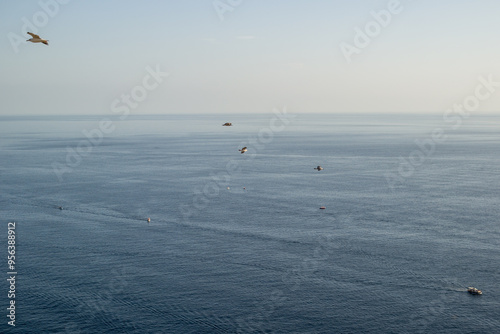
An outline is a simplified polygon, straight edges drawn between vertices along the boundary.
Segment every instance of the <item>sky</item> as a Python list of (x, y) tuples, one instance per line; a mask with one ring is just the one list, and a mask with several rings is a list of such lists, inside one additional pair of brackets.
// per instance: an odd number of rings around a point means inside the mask
[[(496, 0), (152, 0), (38, 0), (0, 1), (0, 115), (109, 115), (128, 108), (131, 114), (148, 114), (269, 113), (272, 109), (284, 107), (296, 113), (441, 113), (457, 104), (469, 103), (472, 112), (500, 114), (500, 2)], [(49, 46), (27, 42), (27, 30), (49, 40)], [(481, 99), (473, 101), (479, 88)]]

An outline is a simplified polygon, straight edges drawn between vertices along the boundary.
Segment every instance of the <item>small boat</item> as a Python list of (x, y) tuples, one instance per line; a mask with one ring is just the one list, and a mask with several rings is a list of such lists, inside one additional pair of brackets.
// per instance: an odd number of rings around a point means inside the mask
[(474, 287), (468, 287), (467, 290), (470, 294), (475, 295), (482, 295), (482, 291)]
[(223, 126), (232, 126), (232, 123), (227, 122), (222, 125)]
[(321, 207), (319, 208), (323, 210), (327, 208), (323, 206), (321, 206)]

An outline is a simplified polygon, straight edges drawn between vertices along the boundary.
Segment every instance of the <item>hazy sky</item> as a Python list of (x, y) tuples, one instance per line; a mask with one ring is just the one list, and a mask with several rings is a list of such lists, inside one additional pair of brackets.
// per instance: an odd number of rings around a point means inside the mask
[[(474, 94), (481, 76), (500, 82), (500, 1), (496, 0), (253, 0), (106, 0), (54, 0), (26, 1), (0, 1), (0, 81), (1, 115), (46, 114), (110, 114), (125, 106), (134, 114), (235, 113), (260, 113), (284, 106), (295, 113), (318, 112), (428, 112), (440, 113)], [(483, 113), (500, 111), (500, 83), (488, 97), (482, 99), (474, 112)], [(27, 42), (27, 29), (49, 40), (49, 46)], [(157, 69), (170, 75), (150, 76)]]

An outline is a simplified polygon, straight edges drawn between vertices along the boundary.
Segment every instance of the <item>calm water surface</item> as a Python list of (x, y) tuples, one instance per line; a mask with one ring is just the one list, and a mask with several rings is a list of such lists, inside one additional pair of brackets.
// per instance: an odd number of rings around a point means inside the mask
[[(3, 242), (7, 242), (7, 222), (16, 221), (16, 328), (7, 325), (8, 285), (4, 284), (2, 332), (23, 333), (500, 333), (500, 205), (500, 117), (471, 117), (455, 130), (438, 116), (392, 116), (298, 115), (287, 119), (287, 124), (272, 121), (274, 114), (250, 116), (134, 116), (125, 121), (112, 120), (114, 130), (89, 145), (84, 134), (99, 128), (100, 117), (0, 117), (0, 216), (4, 223)], [(442, 143), (429, 142), (434, 129), (441, 129), (447, 137)], [(470, 284), (484, 290), (484, 296), (470, 296), (465, 290)], [(237, 150), (248, 145), (248, 153), (240, 154)], [(420, 149), (415, 140), (428, 143)], [(76, 156), (76, 149), (90, 152)], [(313, 169), (319, 164), (325, 168), (320, 172)], [(230, 120), (234, 127), (220, 126)]]

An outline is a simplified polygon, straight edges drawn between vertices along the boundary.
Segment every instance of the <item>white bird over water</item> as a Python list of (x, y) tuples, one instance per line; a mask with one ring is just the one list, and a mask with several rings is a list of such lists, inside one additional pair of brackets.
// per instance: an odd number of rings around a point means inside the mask
[(32, 38), (27, 40), (28, 41), (35, 43), (42, 43), (46, 45), (48, 45), (48, 40), (46, 40), (39, 37), (41, 36), (31, 33), (32, 32), (28, 32), (26, 33), (33, 37)]

